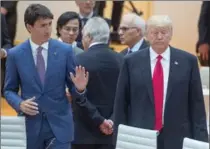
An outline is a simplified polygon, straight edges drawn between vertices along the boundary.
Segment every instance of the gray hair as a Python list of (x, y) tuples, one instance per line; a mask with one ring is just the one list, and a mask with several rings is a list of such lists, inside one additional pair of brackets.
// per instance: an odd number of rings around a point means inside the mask
[(151, 27), (149, 26), (158, 27), (169, 27), (172, 31), (172, 21), (168, 15), (154, 15), (150, 17), (147, 22), (147, 28)]
[(130, 27), (135, 27), (141, 29), (142, 36), (144, 36), (145, 32), (146, 24), (145, 20), (141, 17), (134, 13), (128, 13), (124, 15), (122, 19), (125, 19), (128, 23), (129, 21)]
[(98, 42), (107, 43), (109, 42), (110, 32), (109, 26), (108, 24), (103, 18), (99, 17), (92, 17), (94, 18), (90, 18), (87, 22), (83, 29), (83, 36), (88, 35), (92, 38), (92, 42)]

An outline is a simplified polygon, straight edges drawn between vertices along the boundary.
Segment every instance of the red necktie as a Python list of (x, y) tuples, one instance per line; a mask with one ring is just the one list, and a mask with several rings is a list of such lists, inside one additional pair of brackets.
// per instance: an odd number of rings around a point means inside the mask
[(164, 88), (164, 84), (163, 69), (161, 63), (162, 56), (160, 54), (157, 58), (156, 67), (155, 65), (153, 76), (153, 87), (154, 95), (155, 111), (155, 130), (161, 130), (162, 126), (162, 120), (163, 104), (163, 98)]

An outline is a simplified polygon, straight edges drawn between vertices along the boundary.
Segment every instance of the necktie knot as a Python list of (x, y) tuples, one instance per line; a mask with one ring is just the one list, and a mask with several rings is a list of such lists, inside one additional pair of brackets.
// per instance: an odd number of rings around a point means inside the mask
[(37, 54), (39, 54), (39, 55), (43, 53), (41, 53), (43, 49), (41, 46), (37, 48)]
[(157, 58), (158, 62), (159, 61), (163, 58), (161, 55), (158, 55)]
[(82, 20), (82, 25), (84, 26), (88, 20), (88, 18), (84, 18), (80, 19)]

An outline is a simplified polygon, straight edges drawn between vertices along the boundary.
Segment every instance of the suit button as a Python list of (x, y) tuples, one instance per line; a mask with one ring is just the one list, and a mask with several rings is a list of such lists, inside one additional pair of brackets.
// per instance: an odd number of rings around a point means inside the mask
[(42, 115), (44, 119), (45, 117), (46, 119), (46, 113), (44, 111)]

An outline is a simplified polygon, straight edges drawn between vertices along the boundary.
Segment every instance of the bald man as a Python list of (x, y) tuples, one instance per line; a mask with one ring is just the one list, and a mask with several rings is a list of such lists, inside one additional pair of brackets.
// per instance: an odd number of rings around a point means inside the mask
[(121, 43), (128, 46), (128, 48), (127, 48), (122, 51), (121, 50), (121, 54), (126, 55), (130, 53), (132, 53), (145, 48), (149, 46), (148, 42), (142, 37), (144, 37), (145, 27), (145, 20), (134, 13), (129, 13), (124, 15), (120, 24), (119, 31), (119, 35)]

